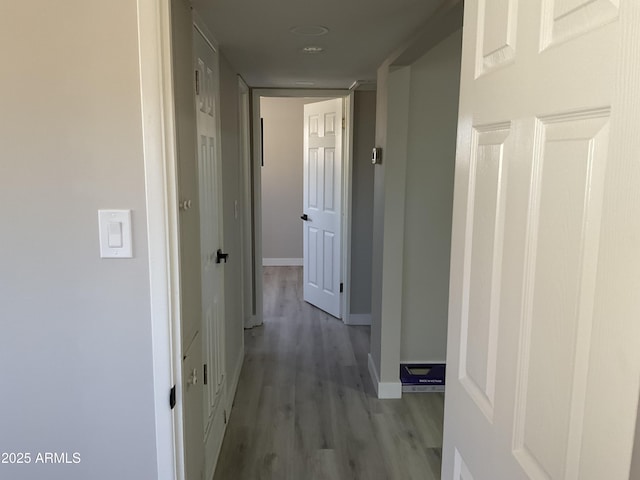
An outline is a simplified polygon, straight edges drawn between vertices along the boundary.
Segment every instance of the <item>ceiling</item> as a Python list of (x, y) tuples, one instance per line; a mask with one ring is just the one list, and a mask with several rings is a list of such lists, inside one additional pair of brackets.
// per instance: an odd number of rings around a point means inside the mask
[[(321, 2), (306, 0), (192, 0), (193, 6), (213, 33), (224, 55), (251, 87), (316, 88), (348, 88), (355, 81), (375, 81), (376, 69), (389, 54), (418, 30), (441, 4), (444, 0), (325, 0)], [(323, 26), (330, 30), (327, 34), (319, 36), (300, 35), (291, 32), (292, 27)], [(325, 49), (320, 53), (303, 53), (302, 49), (308, 46), (317, 46)]]

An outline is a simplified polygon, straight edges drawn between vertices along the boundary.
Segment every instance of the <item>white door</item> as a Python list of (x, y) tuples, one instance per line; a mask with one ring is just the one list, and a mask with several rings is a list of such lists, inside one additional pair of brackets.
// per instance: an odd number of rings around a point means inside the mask
[(226, 418), (224, 400), (226, 396), (224, 310), (224, 265), (226, 261), (223, 251), (221, 161), (219, 138), (218, 83), (219, 75), (217, 54), (205, 40), (198, 30), (194, 29), (196, 112), (198, 147), (198, 169), (200, 212), (200, 252), (202, 287), (202, 345), (204, 361), (203, 373), (204, 391), (204, 426), (205, 478), (212, 478), (224, 433)]
[(473, 480), (561, 479), (572, 480), (626, 480), (629, 475), (640, 376), (640, 76), (640, 1), (628, 0), (466, 0), (465, 5), (463, 56), (455, 184), (442, 479)]
[(204, 472), (204, 451), (203, 436), (204, 428), (202, 420), (203, 396), (202, 368), (203, 364), (201, 308), (200, 227), (198, 192), (198, 170), (196, 158), (195, 123), (192, 58), (192, 32), (193, 26), (190, 5), (185, 0), (171, 0), (172, 62), (177, 144), (177, 163), (179, 210), (180, 276), (180, 305), (182, 373), (182, 384), (177, 386), (176, 397), (178, 408), (182, 407), (184, 435), (183, 454), (186, 479), (201, 479)]
[(303, 216), (304, 296), (304, 300), (338, 318), (341, 317), (341, 297), (340, 293), (341, 273), (341, 240), (342, 148), (342, 98), (304, 105), (304, 142)]

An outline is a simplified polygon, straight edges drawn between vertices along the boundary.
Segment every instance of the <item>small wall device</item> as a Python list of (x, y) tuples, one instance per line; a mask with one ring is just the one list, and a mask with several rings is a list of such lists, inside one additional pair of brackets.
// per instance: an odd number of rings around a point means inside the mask
[(382, 160), (382, 148), (378, 147), (374, 147), (372, 153), (372, 163), (373, 165), (380, 164)]

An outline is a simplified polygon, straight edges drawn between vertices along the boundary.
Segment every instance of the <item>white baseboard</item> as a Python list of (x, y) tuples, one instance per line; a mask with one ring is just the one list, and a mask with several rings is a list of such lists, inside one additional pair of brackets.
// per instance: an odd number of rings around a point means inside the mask
[(244, 360), (245, 355), (244, 346), (239, 352), (235, 367), (231, 377), (230, 378), (231, 382), (228, 389), (227, 394), (227, 411), (229, 412), (229, 416), (231, 415), (233, 402), (236, 394), (240, 376)]
[(263, 266), (304, 266), (304, 258), (263, 258)]
[(402, 384), (399, 380), (396, 382), (380, 382), (379, 375), (372, 357), (371, 354), (368, 354), (368, 366), (370, 375), (376, 392), (379, 399), (397, 399), (402, 398)]
[(366, 326), (371, 325), (371, 314), (349, 314), (345, 319), (344, 323), (347, 325), (358, 326)]

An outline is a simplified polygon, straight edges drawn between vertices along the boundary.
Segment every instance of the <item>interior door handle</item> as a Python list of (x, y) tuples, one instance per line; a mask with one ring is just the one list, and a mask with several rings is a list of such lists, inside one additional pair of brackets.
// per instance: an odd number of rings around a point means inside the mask
[(300, 218), (305, 221), (309, 221), (309, 218), (307, 214), (302, 214)]
[(221, 249), (218, 249), (216, 255), (216, 263), (220, 264), (223, 260), (225, 264), (226, 264), (228, 260), (229, 254), (225, 253), (223, 253)]

